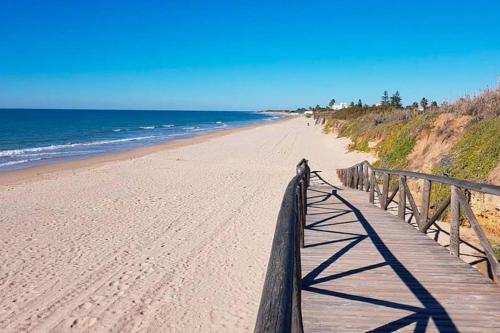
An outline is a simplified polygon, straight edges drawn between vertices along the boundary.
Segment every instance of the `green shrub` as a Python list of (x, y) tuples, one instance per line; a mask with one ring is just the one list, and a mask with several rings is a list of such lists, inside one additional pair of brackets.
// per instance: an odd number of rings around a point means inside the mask
[(482, 120), (467, 128), (464, 137), (453, 147), (448, 155), (440, 163), (434, 170), (435, 174), (473, 181), (486, 181), (491, 172), (500, 161), (500, 118), (495, 118)]
[(369, 141), (367, 137), (358, 137), (354, 139), (352, 143), (348, 145), (349, 150), (354, 150), (362, 152), (369, 152)]
[(407, 164), (407, 157), (412, 151), (416, 143), (417, 136), (423, 131), (428, 131), (432, 128), (435, 117), (433, 114), (422, 114), (405, 123), (397, 123), (388, 128), (388, 132), (386, 137), (378, 148), (378, 154), (381, 160), (381, 167), (393, 169), (404, 169)]
[[(486, 181), (491, 172), (500, 161), (500, 118), (493, 118), (480, 121), (467, 128), (464, 136), (437, 165), (431, 171), (431, 173), (442, 176), (468, 180), (473, 181)], [(450, 195), (450, 186), (434, 183), (431, 194), (431, 204), (437, 206)], [(443, 217), (446, 218), (449, 213), (449, 208)]]

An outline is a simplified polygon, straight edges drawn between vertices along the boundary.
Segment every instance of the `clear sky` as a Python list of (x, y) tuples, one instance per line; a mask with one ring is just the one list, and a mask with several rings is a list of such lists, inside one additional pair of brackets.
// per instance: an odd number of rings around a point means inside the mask
[(500, 0), (336, 1), (332, 0), (300, 1), (179, 0), (175, 1), (89, 0), (1, 0), (0, 5), (0, 107), (173, 109), (250, 110), (269, 108), (292, 108), (327, 103), (331, 98), (348, 102), (360, 98), (369, 103), (378, 102), (382, 92), (399, 90), (406, 105), (425, 96), (430, 100), (453, 100), (465, 94), (473, 94), (487, 87), (494, 87), (500, 72)]

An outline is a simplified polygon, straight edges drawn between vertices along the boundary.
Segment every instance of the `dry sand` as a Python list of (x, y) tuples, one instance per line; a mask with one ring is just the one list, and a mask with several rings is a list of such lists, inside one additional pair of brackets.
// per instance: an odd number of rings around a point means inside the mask
[(155, 147), (146, 154), (128, 153), (128, 158), (109, 159), (95, 163), (82, 162), (56, 166), (49, 172), (42, 168), (17, 173), (17, 184), (8, 174), (0, 177), (0, 250), (0, 331), (112, 332), (229, 332), (252, 331), (256, 315), (279, 207), (286, 184), (295, 172), (295, 165), (303, 157), (310, 159), (312, 168), (321, 171), (325, 178), (336, 183), (335, 168), (349, 166), (369, 156), (365, 154), (344, 152), (347, 141), (322, 134), (320, 127), (308, 126), (303, 117), (195, 140), (188, 143)]

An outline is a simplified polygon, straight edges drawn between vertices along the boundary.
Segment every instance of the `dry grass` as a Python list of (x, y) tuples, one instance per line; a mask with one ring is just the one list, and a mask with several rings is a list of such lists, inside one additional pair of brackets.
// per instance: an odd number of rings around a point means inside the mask
[(441, 112), (447, 112), (456, 113), (462, 115), (468, 115), (472, 116), (476, 119), (480, 119), (491, 118), (500, 116), (500, 88), (494, 89), (496, 90), (487, 89), (477, 96), (473, 97), (467, 96), (451, 104), (444, 104), (436, 111)]

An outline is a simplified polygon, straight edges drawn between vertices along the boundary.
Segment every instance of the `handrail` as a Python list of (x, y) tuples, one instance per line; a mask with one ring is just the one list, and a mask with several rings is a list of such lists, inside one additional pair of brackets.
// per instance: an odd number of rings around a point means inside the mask
[[(429, 228), (436, 223), (438, 219), (446, 210), (449, 205), (451, 209), (450, 244), (449, 248), (452, 255), (460, 257), (460, 243), (468, 243), (460, 239), (460, 208), (462, 208), (474, 231), (484, 251), (488, 264), (488, 274), (495, 282), (500, 283), (500, 266), (493, 249), (472, 210), (467, 199), (466, 191), (472, 191), (500, 196), (500, 186), (485, 184), (409, 171), (381, 169), (375, 168), (367, 161), (363, 161), (348, 168), (338, 169), (337, 174), (344, 186), (369, 192), (369, 203), (375, 204), (375, 194), (378, 195), (380, 207), (385, 211), (398, 193), (398, 217), (405, 220), (407, 208), (412, 213), (408, 222), (413, 218), (421, 232), (426, 233)], [(443, 201), (433, 215), (429, 216), (431, 190), (433, 182), (450, 185), (450, 196)], [(420, 210), (417, 205), (408, 185), (407, 177), (420, 179), (424, 181), (422, 199)], [(398, 176), (398, 186), (389, 196), (390, 176)], [(377, 174), (382, 175), (382, 192), (380, 189), (377, 180)], [(408, 202), (410, 207), (406, 207)]]
[(307, 205), (306, 191), (309, 185), (310, 171), (307, 160), (302, 159), (297, 166), (297, 175), (292, 178), (285, 191), (278, 217), (269, 261), (254, 332), (258, 333), (267, 332), (294, 332), (303, 333), (301, 307), (301, 276), (300, 249), (303, 245), (304, 228)]
[(439, 176), (428, 174), (416, 172), (401, 170), (394, 170), (379, 168), (374, 168), (368, 161), (364, 161), (359, 163), (352, 166), (353, 167), (361, 165), (367, 165), (373, 170), (380, 173), (386, 173), (394, 175), (411, 177), (414, 178), (427, 179), (427, 180), (444, 184), (451, 185), (477, 192), (499, 196), (500, 196), (500, 186), (489, 184), (482, 183), (472, 182), (466, 180), (462, 180), (450, 177)]

